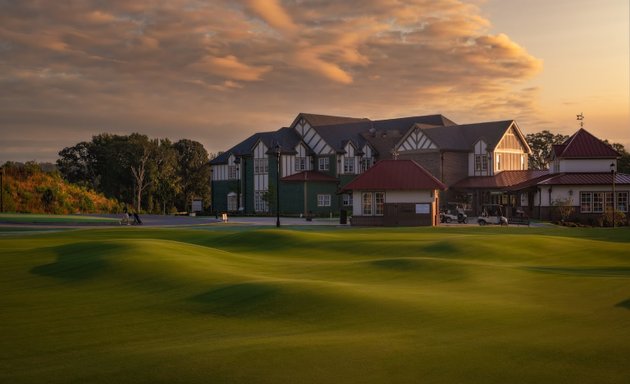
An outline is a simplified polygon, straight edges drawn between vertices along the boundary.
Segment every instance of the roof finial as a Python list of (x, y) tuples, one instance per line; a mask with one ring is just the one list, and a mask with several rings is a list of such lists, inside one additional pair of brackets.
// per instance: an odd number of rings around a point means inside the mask
[(394, 147), (391, 152), (392, 156), (394, 160), (398, 160), (399, 153), (396, 147)]
[(584, 117), (583, 113), (579, 113), (581, 114), (575, 115), (577, 116), (577, 120), (580, 121), (580, 128), (583, 128), (584, 124), (583, 122), (584, 118)]

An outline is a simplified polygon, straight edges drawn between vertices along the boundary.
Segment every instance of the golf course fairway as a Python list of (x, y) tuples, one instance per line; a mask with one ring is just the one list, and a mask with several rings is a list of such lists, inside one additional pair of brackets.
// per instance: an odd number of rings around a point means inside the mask
[(424, 228), (420, 229), (280, 228), (212, 226), (195, 228), (102, 228), (43, 233), (0, 232), (0, 383), (503, 383), (630, 383), (630, 230), (626, 228)]

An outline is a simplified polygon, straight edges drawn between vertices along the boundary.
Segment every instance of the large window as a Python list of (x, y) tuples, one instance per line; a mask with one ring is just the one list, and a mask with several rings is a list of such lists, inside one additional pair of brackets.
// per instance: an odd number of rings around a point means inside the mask
[(362, 212), (363, 216), (371, 216), (375, 215), (377, 216), (384, 215), (385, 196), (385, 192), (362, 192)]
[(320, 170), (318, 171), (328, 171), (330, 166), (329, 163), (329, 158), (327, 157), (322, 157), (318, 159), (319, 165), (318, 169)]
[(254, 173), (257, 174), (267, 174), (268, 172), (268, 159), (264, 158), (260, 158), (262, 159), (254, 159)]
[(484, 171), (484, 172), (488, 170), (488, 159), (486, 155), (484, 154), (477, 154), (479, 155), (475, 155), (475, 170), (478, 171)]
[[(580, 192), (580, 211), (583, 213), (603, 213), (606, 208), (612, 209), (612, 192)], [(617, 203), (616, 201), (616, 210), (622, 212), (628, 212), (629, 191), (616, 192)]]
[(255, 191), (254, 194), (254, 208), (256, 212), (268, 212), (268, 203), (265, 199), (265, 194), (266, 196), (267, 191)]
[(375, 208), (375, 215), (383, 215), (384, 213), (384, 208), (385, 196), (384, 192), (375, 192), (374, 194)]
[(331, 195), (329, 194), (318, 194), (317, 197), (317, 206), (320, 207), (330, 207), (331, 205)]
[(368, 192), (364, 192), (363, 194), (362, 192), (362, 215), (367, 216), (371, 216), (373, 211), (372, 208), (372, 193)]
[(344, 173), (347, 174), (353, 174), (354, 172), (355, 158), (353, 157), (344, 157)]
[(624, 212), (628, 212), (628, 208), (629, 194), (628, 192), (620, 192), (618, 193), (617, 194), (617, 210), (620, 211)]

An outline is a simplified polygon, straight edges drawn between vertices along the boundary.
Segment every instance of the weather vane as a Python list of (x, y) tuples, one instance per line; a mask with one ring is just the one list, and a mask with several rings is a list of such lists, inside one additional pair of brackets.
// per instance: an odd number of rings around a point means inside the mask
[(583, 122), (584, 118), (584, 117), (583, 113), (581, 113), (575, 116), (577, 116), (577, 119), (580, 123), (580, 128), (583, 128), (584, 124)]

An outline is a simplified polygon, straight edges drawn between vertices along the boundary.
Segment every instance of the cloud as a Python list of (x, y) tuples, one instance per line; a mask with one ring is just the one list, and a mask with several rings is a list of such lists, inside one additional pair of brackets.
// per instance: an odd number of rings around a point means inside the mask
[(293, 21), (290, 15), (287, 13), (278, 0), (248, 0), (247, 3), (250, 9), (264, 20), (271, 26), (283, 32), (289, 33), (293, 33), (298, 30), (298, 26)]
[[(178, 0), (158, 2), (148, 0), (126, 1), (71, 0), (64, 2), (0, 2), (0, 115), (4, 118), (3, 131), (14, 144), (48, 131), (58, 140), (60, 149), (92, 135), (110, 130), (161, 134), (188, 134), (209, 143), (211, 152), (222, 150), (254, 131), (275, 129), (290, 122), (299, 111), (381, 118), (424, 113), (444, 113), (466, 118), (511, 118), (522, 111), (534, 111), (537, 92), (522, 92), (520, 83), (540, 72), (543, 63), (505, 34), (489, 34), (490, 23), (475, 5), (456, 0), (264, 0), (216, 1)], [(0, 147), (0, 152), (8, 153), (8, 148)]]
[(245, 64), (233, 55), (229, 55), (224, 57), (213, 57), (209, 56), (204, 58), (193, 66), (199, 69), (205, 69), (211, 73), (227, 78), (244, 81), (256, 81), (260, 80), (262, 75), (273, 68), (269, 65), (257, 67)]

